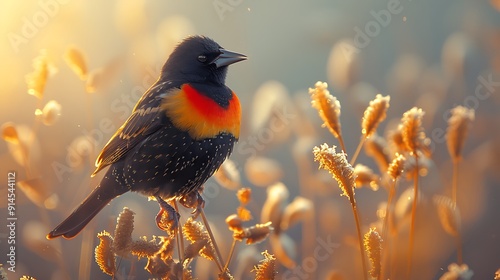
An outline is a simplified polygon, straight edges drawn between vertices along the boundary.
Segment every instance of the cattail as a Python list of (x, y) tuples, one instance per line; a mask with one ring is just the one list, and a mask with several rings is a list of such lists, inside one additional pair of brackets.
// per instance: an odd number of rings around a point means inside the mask
[(405, 165), (406, 159), (402, 154), (396, 153), (395, 157), (391, 163), (388, 168), (387, 173), (391, 179), (396, 180), (403, 172), (405, 168)]
[(112, 250), (113, 244), (113, 239), (109, 233), (105, 231), (103, 231), (96, 236), (100, 239), (99, 245), (95, 249), (95, 259), (101, 270), (105, 273), (109, 275), (113, 275), (116, 270), (115, 257)]
[(161, 247), (158, 253), (159, 256), (164, 260), (171, 259), (174, 252), (174, 248), (175, 242), (174, 243), (175, 236), (171, 235), (173, 236), (162, 236), (158, 237), (160, 240)]
[(374, 159), (381, 172), (384, 173), (387, 169), (390, 162), (390, 158), (386, 150), (387, 143), (386, 143), (385, 139), (376, 134), (374, 134), (365, 141), (364, 145), (365, 153)]
[(240, 204), (245, 205), (249, 203), (251, 199), (252, 190), (249, 188), (243, 188), (239, 189), (236, 195), (240, 203)]
[(254, 244), (262, 242), (273, 230), (273, 227), (271, 226), (271, 222), (267, 222), (269, 223), (261, 224), (255, 224), (257, 225), (251, 227), (245, 228), (241, 231), (236, 232), (235, 231), (233, 235), (235, 239), (241, 241), (245, 239), (246, 239), (246, 244)]
[(327, 83), (318, 81), (315, 85), (315, 89), (309, 88), (309, 92), (311, 95), (312, 100), (311, 103), (313, 107), (317, 110), (321, 118), (324, 122), (323, 127), (327, 127), (332, 134), (337, 138), (341, 137), (341, 125), (340, 121), (341, 107), (340, 103), (337, 98), (331, 95), (327, 88), (328, 87)]
[(66, 52), (64, 56), (64, 58), (69, 67), (76, 73), (81, 80), (86, 80), (87, 76), (87, 71), (86, 60), (84, 55), (82, 51), (75, 47), (70, 47)]
[(234, 162), (230, 159), (226, 159), (220, 167), (214, 174), (214, 179), (222, 186), (228, 189), (234, 190), (238, 189), (241, 185), (241, 180), (239, 171)]
[(229, 216), (228, 216), (225, 221), (228, 226), (229, 230), (234, 231), (242, 231), (243, 229), (242, 223), (243, 223), (242, 219), (241, 219), (237, 216), (239, 215), (233, 214)]
[(359, 188), (365, 185), (369, 185), (371, 189), (375, 191), (379, 189), (378, 181), (380, 180), (379, 176), (376, 175), (372, 169), (362, 164), (357, 164), (354, 168), (355, 180), (355, 185), (358, 189)]
[(378, 278), (381, 270), (381, 257), (382, 243), (382, 239), (378, 232), (377, 232), (375, 228), (370, 228), (369, 232), (364, 235), (364, 245), (369, 259), (372, 267), (370, 271), (370, 275), (374, 278)]
[(332, 175), (337, 181), (342, 191), (344, 196), (348, 197), (352, 205), (354, 203), (354, 199), (355, 175), (353, 167), (349, 163), (346, 158), (346, 154), (342, 152), (338, 154), (335, 150), (335, 146), (330, 147), (326, 144), (324, 144), (319, 147), (313, 147), (314, 159), (315, 161), (319, 161), (320, 165), (319, 167), (329, 171)]
[(436, 205), (441, 224), (446, 232), (452, 236), (458, 236), (460, 232), (461, 222), (460, 213), (458, 208), (449, 197), (444, 196), (440, 196), (436, 195), (433, 200), (435, 205)]
[(62, 107), (57, 101), (53, 100), (52, 100), (48, 102), (47, 103), (42, 110), (38, 109), (35, 111), (35, 115), (40, 118), (45, 125), (50, 126), (54, 124), (59, 118), (61, 115), (61, 111)]
[(273, 255), (268, 253), (267, 250), (261, 253), (264, 257), (257, 266), (254, 267), (253, 271), (255, 271), (256, 275), (255, 279), (258, 280), (274, 280), (277, 273), (276, 268), (276, 259)]
[(422, 118), (424, 114), (423, 110), (419, 108), (413, 107), (413, 108), (404, 113), (401, 121), (400, 128), (403, 142), (407, 150), (411, 153), (416, 156), (418, 152), (422, 150), (425, 145), (425, 133), (422, 126)]
[(162, 249), (162, 245), (158, 244), (156, 240), (156, 238), (154, 238), (150, 241), (148, 241), (146, 237), (143, 237), (136, 241), (133, 241), (131, 245), (130, 246), (130, 252), (134, 255), (138, 256), (139, 257), (150, 257), (154, 256)]
[(134, 217), (135, 213), (125, 206), (122, 211), (119, 215), (117, 219), (117, 224), (115, 229), (113, 246), (113, 250), (117, 255), (121, 256), (125, 256), (129, 254), (132, 243), (132, 234), (134, 227)]
[(447, 132), (446, 136), (448, 149), (451, 156), (454, 161), (460, 160), (464, 144), (470, 124), (475, 118), (475, 113), (474, 109), (469, 109), (465, 107), (461, 106), (457, 106), (451, 110), (451, 116), (448, 120), (448, 125)]
[(26, 80), (28, 88), (28, 93), (38, 98), (38, 99), (42, 99), (44, 92), (46, 82), (51, 75), (56, 72), (56, 68), (49, 62), (46, 50), (41, 50), (39, 56), (33, 60), (33, 65), (34, 71), (26, 76)]
[(379, 123), (383, 121), (386, 117), (386, 113), (388, 108), (389, 108), (390, 96), (384, 96), (377, 94), (374, 100), (370, 101), (369, 105), (365, 111), (362, 120), (362, 132), (365, 138), (369, 138), (376, 130)]
[(281, 230), (286, 230), (298, 222), (308, 219), (313, 218), (314, 210), (314, 206), (312, 201), (303, 197), (298, 196), (288, 205), (287, 205), (284, 211), (280, 226)]

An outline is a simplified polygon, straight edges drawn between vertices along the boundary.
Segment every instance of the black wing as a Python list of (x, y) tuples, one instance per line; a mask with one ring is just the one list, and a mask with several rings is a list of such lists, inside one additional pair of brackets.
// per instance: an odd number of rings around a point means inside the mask
[(167, 92), (176, 87), (171, 81), (166, 82), (158, 82), (145, 92), (136, 105), (131, 115), (119, 129), (115, 133), (102, 150), (96, 161), (96, 169), (92, 175), (92, 177), (105, 167), (118, 161), (123, 158), (125, 154), (139, 143), (145, 139), (151, 134), (161, 128), (163, 120), (167, 117), (161, 111), (161, 101), (163, 97)]

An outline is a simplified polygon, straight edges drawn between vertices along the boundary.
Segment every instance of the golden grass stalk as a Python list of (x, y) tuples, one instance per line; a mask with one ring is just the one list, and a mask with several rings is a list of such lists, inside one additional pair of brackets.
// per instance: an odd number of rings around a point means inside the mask
[[(209, 260), (214, 260), (219, 268), (220, 272), (224, 271), (222, 264), (222, 258), (220, 253), (218, 249), (214, 244), (214, 238), (210, 231), (205, 228), (202, 223), (194, 220), (190, 217), (184, 225), (182, 229), (185, 236), (191, 243), (193, 243), (199, 240), (207, 240), (207, 244), (200, 252), (200, 256), (201, 256)], [(201, 215), (205, 224), (208, 225), (208, 221), (202, 208)]]
[(241, 187), (241, 177), (238, 169), (235, 163), (231, 159), (226, 159), (220, 167), (214, 174), (214, 179), (222, 186), (228, 189), (235, 190)]
[(475, 113), (474, 109), (469, 109), (465, 107), (461, 106), (457, 106), (451, 110), (451, 116), (448, 121), (448, 125), (446, 137), (447, 141), (448, 150), (451, 156), (453, 163), (452, 192), (452, 199), (455, 204), (457, 203), (458, 189), (458, 172), (459, 162), (462, 157), (462, 151), (469, 128), (470, 124), (475, 118)]
[(459, 161), (462, 156), (462, 151), (469, 128), (471, 123), (475, 117), (475, 113), (474, 109), (469, 109), (465, 107), (461, 106), (457, 106), (451, 110), (451, 116), (448, 120), (448, 125), (446, 137), (447, 142), (448, 150), (451, 156), (454, 161)]
[(86, 60), (84, 55), (82, 51), (79, 49), (75, 47), (70, 47), (66, 52), (64, 55), (64, 58), (69, 67), (74, 71), (81, 80), (86, 80), (87, 76), (88, 73)]
[(382, 239), (378, 232), (377, 232), (375, 228), (370, 228), (369, 232), (364, 235), (364, 245), (369, 259), (371, 263), (370, 275), (374, 278), (380, 279), (381, 273), (381, 257), (382, 243)]
[(285, 208), (282, 216), (280, 228), (284, 231), (298, 222), (313, 218), (314, 212), (314, 206), (312, 201), (306, 198), (298, 196)]
[(436, 206), (440, 221), (443, 228), (447, 233), (456, 238), (457, 254), (457, 261), (460, 266), (462, 263), (462, 256), (461, 233), (461, 219), (460, 212), (456, 204), (452, 200), (451, 198), (444, 196), (435, 196), (433, 200)]
[(418, 180), (419, 176), (418, 171), (418, 161), (419, 155), (423, 150), (427, 149), (426, 137), (422, 125), (422, 120), (424, 113), (422, 109), (414, 107), (413, 108), (404, 113), (399, 128), (401, 132), (403, 142), (406, 149), (415, 159), (415, 167), (417, 171), (414, 176), (414, 199), (412, 207), (412, 212), (409, 243), (408, 269), (407, 273), (408, 278), (410, 277), (412, 268), (412, 260), (414, 241), (415, 222), (416, 216), (416, 210), (418, 198)]
[(267, 190), (267, 197), (262, 208), (261, 215), (261, 222), (264, 223), (271, 221), (275, 228), (276, 233), (282, 232), (279, 227), (284, 208), (289, 196), (289, 192), (287, 188), (283, 183), (279, 182), (268, 187)]
[(122, 256), (126, 256), (130, 251), (132, 244), (132, 234), (134, 227), (134, 217), (135, 213), (125, 206), (122, 211), (119, 215), (117, 219), (117, 224), (115, 229), (113, 246), (113, 250), (117, 255)]
[(253, 271), (256, 273), (255, 279), (258, 280), (274, 280), (277, 274), (276, 267), (276, 259), (273, 255), (268, 253), (267, 250), (265, 251), (261, 253), (264, 257), (264, 259), (260, 261), (260, 263), (254, 267)]
[(318, 81), (315, 85), (315, 89), (309, 88), (309, 92), (311, 96), (312, 101), (311, 102), (312, 106), (317, 110), (321, 118), (324, 122), (322, 126), (327, 127), (334, 137), (338, 139), (341, 147), (344, 152), (346, 151), (342, 135), (341, 128), (340, 117), (341, 111), (341, 107), (340, 103), (337, 98), (331, 95), (327, 88), (329, 86), (324, 82)]
[(329, 171), (338, 183), (343, 193), (342, 195), (346, 196), (349, 200), (351, 204), (356, 224), (358, 238), (363, 269), (363, 275), (365, 280), (367, 279), (367, 268), (366, 261), (364, 256), (363, 241), (361, 233), (360, 220), (354, 195), (355, 182), (356, 176), (354, 172), (354, 168), (350, 165), (346, 158), (346, 154), (342, 152), (338, 154), (335, 150), (335, 146), (330, 148), (327, 144), (324, 144), (319, 147), (313, 147), (314, 160), (319, 161), (320, 165), (319, 167)]
[(374, 134), (364, 142), (364, 148), (367, 155), (373, 158), (377, 164), (377, 165), (382, 173), (385, 173), (387, 169), (390, 162), (390, 157), (386, 150), (387, 143), (386, 143), (385, 139), (376, 134)]
[(9, 142), (15, 144), (19, 143), (19, 137), (15, 124), (11, 122), (7, 122), (3, 124), (2, 124), (1, 128), (2, 134), (2, 138), (7, 142)]
[(352, 158), (350, 162), (353, 166), (355, 162), (363, 145), (367, 138), (369, 138), (375, 133), (378, 126), (386, 117), (386, 113), (388, 108), (389, 108), (390, 96), (383, 97), (381, 94), (377, 94), (374, 100), (370, 101), (369, 105), (364, 112), (361, 125), (362, 129), (362, 135), (360, 141)]
[[(388, 176), (393, 180), (389, 187), (387, 204), (383, 224), (383, 228), (382, 237), (385, 242), (383, 258), (384, 262), (383, 270), (387, 270), (387, 261), (391, 259), (391, 248), (390, 250), (391, 241), (388, 234), (388, 228), (390, 224), (393, 225), (394, 223), (394, 197), (396, 193), (397, 181), (404, 171), (405, 167), (406, 159), (402, 154), (396, 153), (395, 157), (388, 167), (387, 172)], [(388, 278), (392, 279), (392, 275)], [(382, 278), (384, 275), (382, 272)]]
[(55, 74), (56, 69), (49, 61), (48, 56), (46, 50), (41, 50), (39, 56), (33, 60), (33, 67), (34, 69), (32, 73), (26, 75), (26, 80), (28, 88), (28, 94), (32, 95), (38, 98), (38, 99), (42, 99), (43, 97), (45, 86), (48, 79), (54, 72)]
[(242, 225), (243, 221), (235, 214), (231, 214), (233, 215), (228, 216), (225, 221), (228, 226), (229, 230), (233, 231), (239, 231), (243, 230), (243, 226)]
[(113, 275), (116, 271), (115, 255), (114, 255), (112, 247), (113, 247), (113, 239), (109, 233), (105, 231), (103, 231), (96, 236), (100, 239), (99, 245), (95, 249), (95, 259), (101, 270), (105, 273), (109, 275)]
[(51, 126), (52, 125), (60, 118), (61, 114), (62, 107), (57, 101), (54, 100), (48, 101), (42, 110), (36, 108), (35, 115), (40, 118), (43, 123), (47, 126)]

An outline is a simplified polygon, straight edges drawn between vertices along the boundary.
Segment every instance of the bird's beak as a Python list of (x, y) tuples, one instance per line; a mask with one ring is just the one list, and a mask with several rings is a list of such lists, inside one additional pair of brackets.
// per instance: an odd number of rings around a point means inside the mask
[(220, 54), (213, 62), (216, 66), (218, 68), (232, 64), (247, 59), (247, 56), (245, 55), (229, 51), (222, 48), (220, 49), (219, 49), (221, 53)]

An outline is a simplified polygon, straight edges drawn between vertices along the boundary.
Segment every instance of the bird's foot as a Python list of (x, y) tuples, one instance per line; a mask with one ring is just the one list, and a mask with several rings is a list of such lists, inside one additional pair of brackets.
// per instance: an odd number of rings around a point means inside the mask
[(191, 193), (180, 198), (179, 202), (184, 206), (184, 207), (193, 209), (192, 214), (194, 217), (196, 219), (205, 205), (205, 201), (199, 192), (191, 192)]
[(160, 210), (156, 217), (156, 223), (159, 229), (166, 231), (168, 233), (174, 234), (176, 229), (178, 228), (179, 223), (180, 215), (173, 207), (160, 197), (156, 195), (156, 199), (160, 206)]

